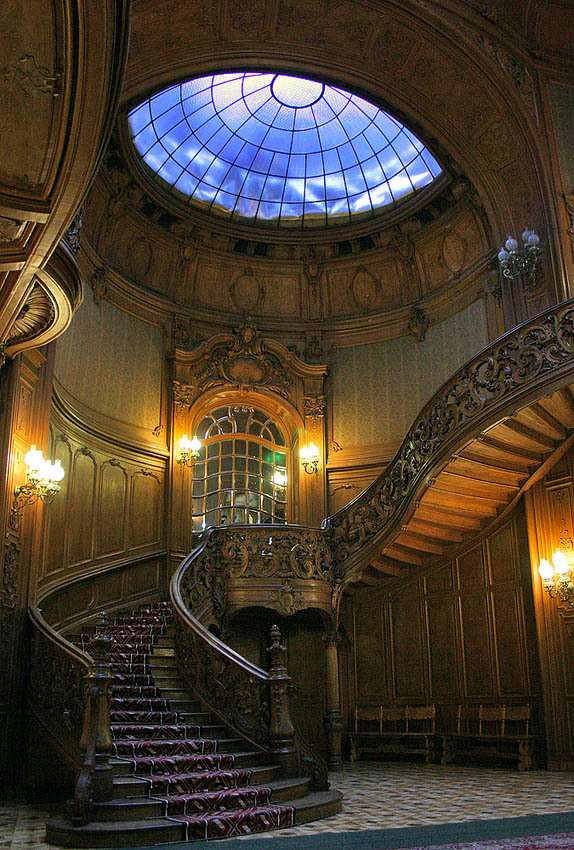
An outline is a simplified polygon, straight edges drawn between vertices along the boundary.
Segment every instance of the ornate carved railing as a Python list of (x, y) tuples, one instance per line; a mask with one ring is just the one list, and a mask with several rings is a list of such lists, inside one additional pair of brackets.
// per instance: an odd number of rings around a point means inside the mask
[(397, 527), (408, 506), (415, 500), (428, 474), (447, 462), (454, 447), (475, 435), (517, 406), (524, 406), (543, 391), (548, 392), (562, 384), (566, 376), (574, 373), (574, 299), (553, 308), (524, 323), (501, 337), (474, 357), (438, 390), (416, 419), (398, 452), (383, 473), (359, 496), (324, 523), (330, 534), (334, 568), (337, 574), (348, 580), (356, 566)]
[(75, 788), (75, 823), (84, 825), (91, 819), (93, 802), (112, 799), (112, 776), (109, 761), (111, 750), (108, 701), (109, 670), (106, 659), (108, 639), (102, 633), (106, 623), (103, 614), (94, 643), (94, 658), (75, 646), (51, 628), (42, 616), (39, 608), (29, 608), (29, 617), (32, 627), (30, 677), (31, 710), (35, 718), (63, 749), (62, 754), (75, 766), (82, 761)]
[[(250, 561), (267, 574), (269, 570), (286, 570), (288, 562), (299, 572), (313, 573), (329, 569), (315, 553), (307, 550), (309, 529), (301, 529), (300, 543), (293, 542), (293, 530), (275, 526), (254, 529), (237, 526), (232, 529), (213, 528), (205, 532), (201, 544), (182, 562), (171, 581), (171, 597), (175, 612), (176, 652), (185, 678), (208, 707), (227, 725), (257, 748), (272, 753), (282, 764), (287, 774), (302, 772), (310, 776), (315, 788), (328, 788), (326, 762), (303, 744), (301, 736), (293, 729), (288, 708), (288, 675), (280, 658), (284, 652), (279, 635), (273, 634), (270, 648), (271, 666), (269, 674), (241, 656), (212, 634), (201, 622), (214, 618), (219, 621), (226, 607), (226, 581), (231, 573), (245, 575)], [(290, 556), (287, 542), (291, 538), (291, 548), (300, 545)], [(320, 548), (328, 557), (328, 548)], [(315, 531), (316, 538), (324, 536)]]

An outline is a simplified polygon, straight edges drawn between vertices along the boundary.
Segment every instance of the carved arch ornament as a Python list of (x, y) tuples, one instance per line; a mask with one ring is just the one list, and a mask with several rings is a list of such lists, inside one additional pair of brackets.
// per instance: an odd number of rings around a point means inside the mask
[(173, 397), (176, 413), (181, 416), (191, 409), (200, 397), (212, 391), (221, 390), (232, 390), (242, 394), (257, 392), (280, 398), (304, 412), (301, 400), (303, 396), (322, 392), (327, 369), (322, 365), (309, 365), (276, 340), (264, 338), (251, 318), (248, 318), (230, 333), (220, 333), (203, 342), (192, 352), (176, 349), (173, 355), (175, 362), (175, 375), (172, 384)]

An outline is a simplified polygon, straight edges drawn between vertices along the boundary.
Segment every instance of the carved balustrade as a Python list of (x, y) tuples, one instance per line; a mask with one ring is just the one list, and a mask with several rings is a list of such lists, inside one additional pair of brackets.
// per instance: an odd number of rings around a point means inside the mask
[(91, 820), (93, 802), (111, 799), (113, 794), (111, 769), (109, 762), (112, 747), (109, 721), (108, 692), (110, 674), (106, 658), (108, 639), (104, 636), (105, 616), (101, 615), (94, 643), (94, 658), (78, 648), (52, 629), (44, 619), (38, 608), (29, 608), (29, 616), (32, 626), (30, 677), (31, 710), (35, 718), (64, 751), (63, 756), (75, 765), (81, 762), (75, 790), (75, 823), (86, 824)]
[(435, 474), (448, 460), (454, 447), (475, 436), (503, 415), (508, 415), (515, 406), (523, 406), (543, 392), (549, 392), (559, 386), (574, 369), (574, 300), (554, 307), (505, 334), (467, 363), (439, 389), (415, 420), (398, 452), (383, 473), (357, 498), (327, 521), (335, 571), (347, 581), (352, 577), (355, 568), (396, 529), (407, 508), (416, 498), (431, 471)]
[[(272, 634), (270, 673), (266, 672), (241, 656), (212, 634), (200, 620), (220, 619), (227, 608), (227, 582), (234, 578), (245, 577), (252, 568), (273, 573), (294, 569), (300, 572), (327, 574), (331, 567), (305, 549), (305, 541), (309, 546), (308, 529), (300, 529), (300, 537), (281, 528), (260, 526), (256, 529), (237, 526), (232, 529), (214, 527), (206, 532), (201, 543), (182, 563), (174, 575), (170, 591), (175, 614), (176, 652), (184, 677), (207, 706), (226, 724), (260, 750), (268, 751), (281, 763), (287, 775), (301, 771), (310, 776), (316, 789), (328, 787), (326, 763), (306, 746), (292, 724), (288, 704), (288, 674), (279, 659), (282, 651), (280, 635)], [(288, 555), (288, 539), (292, 548), (301, 545), (292, 555)], [(328, 556), (327, 546), (320, 549)]]

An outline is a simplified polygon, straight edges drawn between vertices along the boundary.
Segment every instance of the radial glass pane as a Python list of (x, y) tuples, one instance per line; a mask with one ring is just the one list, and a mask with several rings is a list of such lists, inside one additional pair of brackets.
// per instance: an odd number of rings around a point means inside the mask
[(281, 74), (236, 72), (206, 76), (167, 88), (135, 107), (128, 115), (135, 148), (161, 184), (180, 200), (239, 222), (248, 220), (265, 227), (311, 227), (347, 224), (356, 216), (371, 216), (393, 208), (433, 182), (442, 172), (439, 164), (421, 141), (395, 118), (364, 99), (342, 89), (317, 81)]

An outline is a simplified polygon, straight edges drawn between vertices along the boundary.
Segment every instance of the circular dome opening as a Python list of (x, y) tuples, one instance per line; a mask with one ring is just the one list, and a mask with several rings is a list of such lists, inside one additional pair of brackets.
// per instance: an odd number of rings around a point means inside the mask
[(242, 224), (284, 228), (316, 228), (343, 225), (392, 210), (435, 181), (442, 171), (437, 161), (417, 136), (394, 117), (358, 95), (320, 81), (281, 74), (252, 72), (209, 75), (170, 87), (143, 101), (128, 114), (134, 146), (159, 183), (180, 201)]

